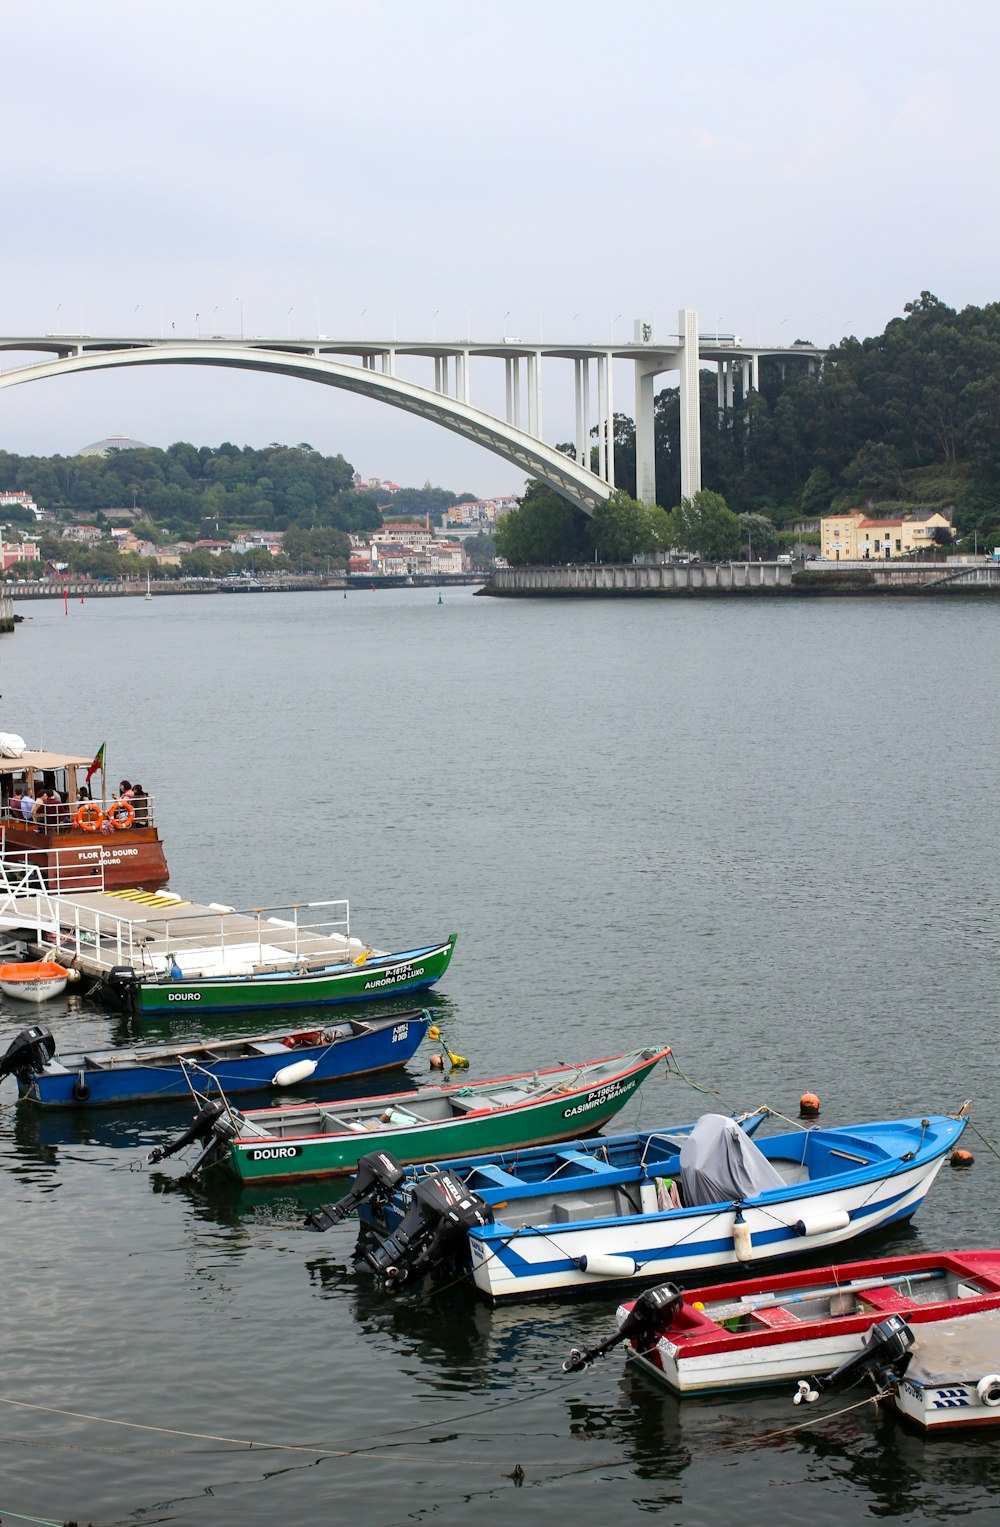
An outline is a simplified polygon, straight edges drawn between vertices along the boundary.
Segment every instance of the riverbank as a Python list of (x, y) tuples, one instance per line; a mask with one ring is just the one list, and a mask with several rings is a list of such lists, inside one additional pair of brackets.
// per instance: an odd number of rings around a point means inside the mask
[(509, 598), (554, 597), (613, 598), (617, 597), (730, 598), (778, 596), (782, 598), (949, 594), (1000, 594), (1000, 565), (989, 563), (834, 564), (801, 566), (772, 562), (701, 564), (585, 564), (577, 566), (529, 567), (496, 569), (480, 594)]
[(227, 594), (294, 593), (321, 591), (342, 592), (353, 589), (372, 590), (406, 587), (451, 587), (481, 584), (485, 579), (483, 574), (373, 577), (298, 577), (294, 576), (256, 579), (164, 579), (152, 581), (149, 586), (142, 580), (114, 581), (67, 580), (8, 583), (8, 594), (0, 595), (0, 609), (4, 600), (50, 600), (122, 597), (137, 598), (184, 595)]

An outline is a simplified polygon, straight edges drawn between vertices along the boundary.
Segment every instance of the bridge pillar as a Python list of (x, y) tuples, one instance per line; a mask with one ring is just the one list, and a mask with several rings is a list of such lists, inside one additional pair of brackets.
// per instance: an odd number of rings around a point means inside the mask
[(701, 490), (698, 312), (692, 309), (686, 309), (679, 312), (679, 333), (681, 341), (680, 392), (680, 445), (681, 497), (690, 497)]
[(641, 363), (637, 361), (635, 368), (636, 489), (636, 497), (641, 501), (651, 505), (656, 503), (654, 422), (654, 372), (643, 370)]

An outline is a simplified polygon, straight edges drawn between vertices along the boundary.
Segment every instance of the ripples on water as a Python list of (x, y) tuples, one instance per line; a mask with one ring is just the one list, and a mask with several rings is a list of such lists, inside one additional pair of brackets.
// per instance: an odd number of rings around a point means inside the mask
[[(349, 894), (358, 933), (398, 946), (458, 929), (461, 941), (438, 1006), (448, 1040), (481, 1077), (668, 1039), (685, 1070), (734, 1104), (793, 1109), (806, 1086), (821, 1092), (826, 1122), (951, 1109), (972, 1095), (978, 1127), (999, 1137), (993, 1001), (997, 957), (997, 717), (981, 682), (1000, 610), (982, 603), (525, 603), (409, 591), (233, 600), (187, 598), (23, 606), (28, 621), (3, 642), (3, 726), (49, 745), (88, 752), (107, 737), (110, 777), (138, 776), (157, 799), (176, 887), (186, 896), (245, 905)], [(619, 1352), (573, 1379), (558, 1372), (567, 1349), (611, 1332), (614, 1296), (489, 1311), (461, 1289), (385, 1300), (353, 1266), (350, 1225), (319, 1238), (300, 1229), (303, 1213), (340, 1186), (243, 1193), (225, 1181), (186, 1182), (174, 1161), (150, 1172), (142, 1153), (178, 1127), (175, 1110), (38, 1118), (14, 1106), (8, 1081), (0, 1092), (0, 1153), (6, 1190), (5, 1396), (50, 1410), (4, 1410), (1, 1515), (180, 1523), (463, 1522), (480, 1509), (493, 1521), (639, 1520), (835, 1524), (871, 1515), (915, 1522), (952, 1515), (991, 1521), (1000, 1465), (992, 1438), (924, 1439), (865, 1409), (792, 1433), (802, 1417), (781, 1394), (681, 1404), (624, 1368)], [(943, 1174), (914, 1225), (858, 1248), (877, 1252), (996, 1242), (996, 1161), (973, 1137), (974, 1172)], [(67, 1049), (127, 1041), (125, 1025), (70, 998), (43, 1011), (3, 1012), (7, 1036), (42, 1015)], [(622, 1127), (694, 1117), (705, 1099), (659, 1074), (628, 1108)], [(303, 1445), (302, 1454), (107, 1427), (86, 1414), (226, 1438)]]

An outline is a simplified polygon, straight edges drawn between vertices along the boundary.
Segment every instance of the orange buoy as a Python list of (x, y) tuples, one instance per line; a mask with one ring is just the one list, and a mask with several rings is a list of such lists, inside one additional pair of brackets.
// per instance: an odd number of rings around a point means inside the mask
[(818, 1115), (820, 1111), (820, 1100), (817, 1094), (813, 1092), (805, 1092), (801, 1097), (799, 1101), (800, 1117), (814, 1117)]
[(970, 1151), (963, 1149), (954, 1149), (949, 1158), (951, 1166), (957, 1169), (966, 1168), (972, 1165), (974, 1161), (974, 1156)]

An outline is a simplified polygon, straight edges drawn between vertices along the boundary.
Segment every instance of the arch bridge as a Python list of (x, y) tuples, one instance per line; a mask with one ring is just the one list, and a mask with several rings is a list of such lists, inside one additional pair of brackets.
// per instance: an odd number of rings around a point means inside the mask
[[(280, 340), (256, 336), (136, 337), (54, 334), (0, 338), (0, 353), (41, 353), (52, 358), (0, 370), (0, 388), (74, 373), (149, 365), (200, 365), (274, 373), (337, 388), (380, 401), (445, 427), (541, 480), (585, 513), (592, 514), (615, 488), (613, 437), (613, 361), (631, 361), (634, 367), (637, 497), (655, 503), (653, 420), (654, 379), (663, 372), (679, 371), (681, 412), (681, 492), (687, 497), (700, 489), (700, 415), (698, 374), (702, 361), (715, 361), (719, 372), (719, 409), (734, 406), (736, 366), (740, 367), (743, 393), (757, 387), (760, 356), (808, 355), (818, 361), (823, 352), (813, 347), (745, 348), (737, 336), (699, 335), (697, 311), (687, 308), (679, 314), (679, 333), (668, 346), (655, 342), (652, 325), (636, 319), (633, 342), (623, 345), (532, 343), (506, 338), (496, 342), (337, 340), (324, 337)], [(576, 429), (575, 458), (544, 441), (542, 362), (572, 362)], [(472, 360), (503, 361), (505, 410), (503, 418), (472, 404)], [(398, 361), (406, 356), (433, 360), (433, 386), (421, 385), (398, 375)], [(597, 472), (590, 468), (590, 439), (596, 424)]]

